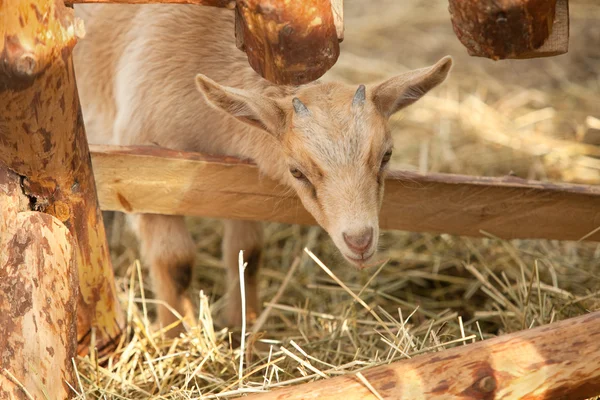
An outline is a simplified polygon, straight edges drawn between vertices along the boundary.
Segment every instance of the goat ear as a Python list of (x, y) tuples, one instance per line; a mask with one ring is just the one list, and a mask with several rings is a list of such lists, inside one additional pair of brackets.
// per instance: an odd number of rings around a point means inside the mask
[(277, 136), (282, 133), (286, 120), (286, 114), (276, 101), (264, 96), (244, 90), (225, 86), (219, 84), (202, 74), (198, 74), (195, 79), (198, 90), (203, 94), (208, 104), (227, 113), (241, 121), (264, 130), (272, 135)]
[(374, 87), (371, 91), (371, 98), (380, 112), (389, 117), (401, 109), (412, 104), (418, 100), (429, 91), (437, 86), (445, 80), (452, 66), (452, 59), (449, 55), (439, 61), (433, 66), (412, 71), (392, 78)]

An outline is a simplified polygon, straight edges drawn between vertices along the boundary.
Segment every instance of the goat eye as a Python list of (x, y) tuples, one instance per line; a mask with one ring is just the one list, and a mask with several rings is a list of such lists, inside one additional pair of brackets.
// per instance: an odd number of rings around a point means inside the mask
[(381, 168), (385, 167), (389, 162), (391, 158), (392, 154), (392, 150), (388, 150), (384, 155), (382, 159), (381, 166)]
[(306, 179), (305, 175), (299, 170), (295, 168), (291, 168), (293, 169), (290, 169), (290, 172), (294, 178), (301, 180), (302, 179)]

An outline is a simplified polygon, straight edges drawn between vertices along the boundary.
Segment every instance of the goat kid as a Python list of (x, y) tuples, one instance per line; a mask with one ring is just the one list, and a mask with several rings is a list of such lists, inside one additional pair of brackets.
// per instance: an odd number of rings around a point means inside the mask
[[(157, 145), (174, 149), (254, 159), (262, 173), (292, 188), (305, 207), (328, 233), (339, 250), (350, 263), (359, 266), (371, 260), (377, 249), (379, 233), (378, 216), (382, 201), (387, 166), (392, 154), (392, 139), (388, 125), (388, 117), (414, 102), (445, 80), (453, 63), (450, 57), (443, 58), (433, 66), (404, 73), (378, 84), (354, 87), (345, 84), (316, 82), (298, 87), (277, 86), (259, 77), (248, 64), (245, 54), (237, 49), (233, 40), (234, 16), (232, 11), (193, 5), (77, 5), (75, 13), (85, 21), (87, 36), (74, 48), (75, 68), (89, 143), (127, 145)], [(142, 258), (150, 267), (155, 295), (193, 322), (193, 310), (187, 293), (194, 263), (195, 246), (181, 216), (151, 215), (130, 215), (131, 223), (140, 241)], [(261, 223), (227, 220), (224, 227), (223, 258), (228, 271), (229, 293), (226, 321), (232, 327), (241, 323), (241, 303), (238, 274), (238, 252), (244, 249), (248, 266), (245, 273), (247, 318), (252, 322), (260, 311), (257, 276), (262, 244)], [(166, 307), (158, 306), (159, 322), (165, 326), (175, 321), (175, 317)]]

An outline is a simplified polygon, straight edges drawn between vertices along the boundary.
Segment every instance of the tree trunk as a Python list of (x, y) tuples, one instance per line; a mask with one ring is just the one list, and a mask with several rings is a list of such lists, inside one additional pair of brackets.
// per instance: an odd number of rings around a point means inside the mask
[(4, 16), (0, 29), (0, 148), (0, 162), (20, 176), (22, 189), (29, 199), (28, 209), (46, 213), (55, 217), (69, 229), (75, 240), (75, 257), (78, 265), (80, 288), (78, 302), (78, 340), (80, 353), (87, 352), (92, 328), (96, 328), (96, 345), (100, 351), (110, 349), (111, 345), (120, 335), (124, 321), (116, 296), (112, 269), (101, 214), (99, 209), (89, 153), (76, 86), (71, 54), (76, 41), (76, 34), (82, 33), (81, 23), (75, 19), (73, 10), (64, 6), (61, 0), (4, 0), (0, 5), (0, 15)]
[(75, 395), (66, 383), (75, 387), (76, 377), (71, 359), (77, 356), (76, 310), (78, 286), (72, 235), (60, 221), (45, 213), (28, 211), (28, 198), (23, 194), (18, 175), (11, 173), (5, 166), (0, 167), (0, 399), (24, 399), (28, 394), (34, 398), (65, 399)]

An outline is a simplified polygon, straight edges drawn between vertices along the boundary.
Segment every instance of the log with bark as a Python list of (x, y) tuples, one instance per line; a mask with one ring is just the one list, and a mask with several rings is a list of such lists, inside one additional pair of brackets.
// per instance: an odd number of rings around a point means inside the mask
[(28, 209), (53, 215), (68, 228), (75, 240), (75, 256), (78, 268), (80, 288), (78, 300), (78, 332), (79, 350), (84, 353), (88, 349), (92, 328), (95, 328), (96, 346), (100, 349), (109, 350), (112, 343), (119, 338), (124, 321), (116, 295), (113, 274), (92, 171), (90, 158), (76, 86), (71, 54), (77, 35), (82, 33), (82, 25), (74, 18), (74, 12), (59, 0), (5, 0), (0, 3), (1, 21), (0, 28), (0, 162), (20, 176), (22, 188), (29, 200)]
[(57, 219), (46, 213), (29, 211), (29, 198), (23, 194), (20, 177), (0, 163), (0, 399), (17, 399), (32, 398), (65, 399), (75, 397), (69, 386), (75, 387), (76, 379), (72, 358), (76, 357), (77, 341), (77, 326), (76, 311), (78, 287), (73, 238), (68, 229)]
[(243, 397), (248, 400), (280, 400), (287, 399), (354, 400), (387, 399), (391, 400), (442, 399), (474, 399), (583, 400), (600, 394), (600, 315), (600, 311), (594, 313), (525, 331), (519, 332), (440, 352), (436, 352), (406, 360), (365, 370), (359, 376), (351, 374), (277, 390), (268, 393)]
[(332, 5), (330, 0), (289, 1), (285, 0), (244, 0), (237, 3), (236, 12), (236, 38), (238, 47), (246, 52), (250, 66), (263, 77), (278, 84), (287, 85), (298, 85), (311, 82), (319, 78), (335, 64), (339, 55), (339, 44)]
[(486, 57), (494, 60), (515, 58), (520, 59), (554, 56), (568, 52), (569, 25), (568, 0), (449, 0), (449, 9), (454, 31), (458, 38), (472, 56)]

